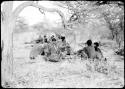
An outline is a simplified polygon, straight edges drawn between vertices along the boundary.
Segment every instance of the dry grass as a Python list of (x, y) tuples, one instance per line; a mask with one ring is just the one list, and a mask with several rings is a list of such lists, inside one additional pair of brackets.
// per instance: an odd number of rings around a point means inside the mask
[[(27, 45), (23, 44), (26, 40), (27, 41), (26, 39), (22, 41), (23, 40), (16, 40), (18, 39), (14, 40), (15, 47), (14, 50), (14, 73), (16, 81), (15, 83), (11, 84), (10, 83), (11, 87), (22, 88), (87, 88), (89, 87), (94, 88), (92, 87), (99, 88), (103, 88), (107, 87), (109, 88), (118, 87), (116, 88), (123, 87), (124, 85), (124, 65), (123, 61), (119, 61), (119, 64), (117, 61), (113, 60), (115, 57), (112, 52), (112, 50), (107, 50), (103, 51), (105, 57), (106, 56), (108, 58), (108, 62), (110, 66), (108, 69), (110, 70), (109, 74), (107, 75), (100, 73), (96, 71), (91, 71), (91, 66), (87, 67), (86, 64), (90, 65), (88, 64), (90, 63), (86, 60), (75, 59), (70, 62), (67, 60), (63, 62), (54, 63), (52, 62), (45, 62), (41, 56), (39, 56), (34, 60), (30, 60), (29, 57), (29, 53), (31, 48), (25, 48), (25, 46)], [(26, 38), (23, 36), (22, 36), (22, 37)]]

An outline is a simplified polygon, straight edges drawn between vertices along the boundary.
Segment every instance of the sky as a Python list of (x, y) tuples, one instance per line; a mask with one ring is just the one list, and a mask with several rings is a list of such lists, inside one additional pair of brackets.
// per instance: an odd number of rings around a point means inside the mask
[[(52, 26), (56, 26), (57, 24), (55, 23), (60, 22), (61, 18), (60, 17), (57, 13), (53, 12), (45, 12), (45, 15), (40, 13), (38, 9), (39, 8), (31, 7), (33, 6), (29, 6), (25, 8), (24, 9), (19, 15), (20, 16), (24, 17), (27, 21), (29, 25), (32, 25), (38, 23), (38, 22), (47, 21), (47, 23), (51, 24)], [(61, 10), (62, 10), (62, 12), (66, 12), (66, 10), (64, 9), (62, 9), (58, 7), (53, 4), (55, 2), (53, 1), (40, 1), (39, 4), (45, 7), (50, 8), (57, 8)], [(22, 3), (26, 1), (14, 1), (13, 10)], [(65, 14), (67, 13), (63, 13)]]

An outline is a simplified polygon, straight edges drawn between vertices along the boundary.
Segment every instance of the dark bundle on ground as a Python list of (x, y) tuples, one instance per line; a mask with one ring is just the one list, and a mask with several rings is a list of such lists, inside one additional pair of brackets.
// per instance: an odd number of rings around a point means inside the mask
[(115, 52), (118, 56), (119, 55), (124, 56), (124, 49), (120, 49)]

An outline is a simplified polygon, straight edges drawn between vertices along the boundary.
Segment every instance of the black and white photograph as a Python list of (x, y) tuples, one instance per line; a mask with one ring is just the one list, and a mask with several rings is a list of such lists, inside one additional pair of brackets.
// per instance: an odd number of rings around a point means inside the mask
[(124, 1), (88, 1), (84, 0), (68, 1), (58, 1), (42, 0), (34, 1), (27, 0), (29, 1), (2, 1), (1, 4), (1, 87), (4, 88), (123, 88), (124, 86), (124, 25)]

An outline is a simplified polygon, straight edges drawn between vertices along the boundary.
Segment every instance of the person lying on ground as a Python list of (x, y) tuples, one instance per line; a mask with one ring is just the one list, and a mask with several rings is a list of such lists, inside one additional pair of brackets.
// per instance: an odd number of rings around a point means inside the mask
[(35, 40), (37, 44), (38, 43), (43, 43), (43, 37), (42, 39), (41, 34), (37, 40)]
[(31, 41), (29, 42), (25, 42), (25, 44), (36, 44), (40, 43), (43, 44), (43, 39), (40, 35), (39, 38)]

